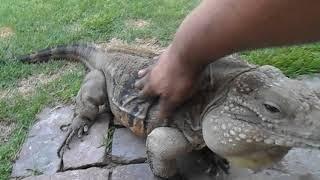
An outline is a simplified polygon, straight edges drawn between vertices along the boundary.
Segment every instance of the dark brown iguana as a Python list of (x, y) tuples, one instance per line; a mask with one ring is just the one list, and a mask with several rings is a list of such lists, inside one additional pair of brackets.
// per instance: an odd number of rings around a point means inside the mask
[(22, 58), (22, 62), (40, 62), (47, 61), (51, 58), (63, 58), (80, 60), (90, 70), (86, 76), (77, 97), (74, 117), (66, 143), (66, 146), (75, 134), (80, 134), (88, 130), (88, 126), (94, 122), (100, 106), (105, 105), (122, 124), (131, 129), (133, 133), (139, 136), (147, 136), (147, 153), (151, 168), (155, 175), (162, 177), (169, 177), (175, 175), (177, 170), (175, 161), (177, 157), (194, 149), (200, 149), (207, 146), (214, 152), (227, 159), (232, 163), (254, 169), (263, 168), (281, 159), (291, 147), (320, 147), (320, 101), (316, 94), (301, 82), (287, 78), (277, 69), (271, 66), (255, 66), (242, 61), (238, 57), (230, 56), (221, 59), (209, 65), (203, 73), (199, 82), (198, 89), (193, 97), (176, 111), (172, 117), (166, 121), (160, 121), (156, 116), (159, 108), (157, 101), (151, 98), (139, 98), (139, 93), (134, 87), (137, 77), (137, 71), (155, 63), (154, 59), (130, 54), (114, 52), (110, 53), (92, 44), (90, 45), (81, 45), (63, 46), (51, 49), (46, 49)]

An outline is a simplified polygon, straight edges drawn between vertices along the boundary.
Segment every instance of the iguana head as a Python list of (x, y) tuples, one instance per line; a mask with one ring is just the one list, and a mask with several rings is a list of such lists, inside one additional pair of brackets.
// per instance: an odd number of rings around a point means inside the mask
[(235, 78), (221, 106), (209, 107), (203, 118), (203, 135), (206, 143), (210, 149), (232, 161), (249, 168), (255, 169), (281, 159), (291, 147), (320, 147), (320, 100), (312, 89), (308, 88), (304, 83), (297, 80), (290, 79), (283, 75), (281, 71), (271, 66), (262, 66), (254, 70), (242, 74)]

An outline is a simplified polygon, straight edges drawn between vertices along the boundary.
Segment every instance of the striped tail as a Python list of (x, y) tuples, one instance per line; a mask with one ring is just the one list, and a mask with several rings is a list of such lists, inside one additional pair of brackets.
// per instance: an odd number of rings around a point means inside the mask
[(72, 44), (74, 45), (59, 46), (52, 48), (47, 48), (18, 58), (19, 61), (27, 63), (37, 63), (46, 62), (50, 60), (51, 59), (61, 59), (74, 60), (82, 62), (85, 66), (91, 70), (96, 69), (94, 59), (92, 59), (96, 54), (101, 53), (105, 53), (105, 52), (94, 44)]

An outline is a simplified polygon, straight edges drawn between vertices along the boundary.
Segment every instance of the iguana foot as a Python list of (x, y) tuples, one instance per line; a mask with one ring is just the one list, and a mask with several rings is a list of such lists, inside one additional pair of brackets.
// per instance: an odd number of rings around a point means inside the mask
[(203, 157), (204, 161), (208, 163), (208, 167), (206, 171), (210, 176), (215, 176), (220, 172), (222, 172), (226, 174), (230, 174), (229, 173), (230, 166), (228, 161), (222, 157), (213, 152), (209, 149), (206, 147), (201, 150), (201, 152), (204, 156)]
[(206, 172), (207, 173), (212, 176), (216, 176), (217, 175), (221, 172), (227, 174), (229, 174), (229, 171), (230, 167), (229, 162), (225, 159), (221, 157), (213, 155), (211, 155), (216, 157), (209, 158), (211, 161), (211, 163), (208, 168)]
[(74, 118), (72, 124), (67, 125), (63, 125), (59, 128), (63, 131), (65, 131), (66, 126), (67, 128), (67, 133), (65, 138), (61, 145), (59, 147), (57, 151), (58, 157), (61, 158), (66, 149), (70, 149), (70, 147), (69, 145), (75, 135), (77, 135), (77, 137), (81, 139), (83, 136), (88, 134), (88, 131), (93, 122), (89, 120), (83, 119), (85, 118), (76, 117)]

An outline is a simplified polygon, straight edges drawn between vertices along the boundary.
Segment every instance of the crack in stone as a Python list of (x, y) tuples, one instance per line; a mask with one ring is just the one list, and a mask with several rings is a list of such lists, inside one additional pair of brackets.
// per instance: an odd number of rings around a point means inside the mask
[(76, 170), (88, 169), (89, 168), (96, 167), (101, 168), (106, 167), (107, 167), (107, 169), (110, 164), (110, 162), (96, 163), (85, 165), (76, 167), (72, 167), (68, 168), (65, 169), (63, 165), (63, 159), (61, 165), (62, 163), (62, 165), (59, 170), (58, 172), (62, 172)]

